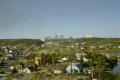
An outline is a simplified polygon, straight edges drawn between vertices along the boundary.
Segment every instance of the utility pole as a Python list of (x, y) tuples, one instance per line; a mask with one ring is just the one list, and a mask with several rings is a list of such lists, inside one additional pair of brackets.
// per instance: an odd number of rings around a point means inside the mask
[(101, 80), (100, 70), (98, 68), (99, 80)]
[(72, 80), (72, 59), (70, 50), (70, 46), (68, 49), (68, 50), (70, 62), (70, 73), (71, 71), (70, 76), (70, 80)]

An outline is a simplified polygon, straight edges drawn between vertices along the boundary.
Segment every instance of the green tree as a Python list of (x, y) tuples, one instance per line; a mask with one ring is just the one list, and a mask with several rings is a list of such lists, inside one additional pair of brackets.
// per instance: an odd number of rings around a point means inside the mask
[(6, 80), (12, 80), (13, 79), (13, 75), (11, 70), (10, 73), (9, 71), (6, 75)]
[(116, 80), (120, 80), (120, 75), (117, 75), (116, 78)]
[(51, 56), (52, 60), (52, 64), (55, 64), (56, 62), (56, 57), (55, 53), (52, 53)]
[(0, 55), (3, 55), (4, 53), (4, 52), (0, 47)]

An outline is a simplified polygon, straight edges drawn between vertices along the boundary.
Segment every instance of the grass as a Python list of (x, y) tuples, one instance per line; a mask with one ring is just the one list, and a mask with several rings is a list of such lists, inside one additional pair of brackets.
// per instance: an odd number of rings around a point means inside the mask
[(120, 49), (118, 48), (114, 48), (116, 49), (112, 49), (102, 50), (97, 50), (93, 51), (93, 53), (104, 52), (109, 52), (120, 51)]

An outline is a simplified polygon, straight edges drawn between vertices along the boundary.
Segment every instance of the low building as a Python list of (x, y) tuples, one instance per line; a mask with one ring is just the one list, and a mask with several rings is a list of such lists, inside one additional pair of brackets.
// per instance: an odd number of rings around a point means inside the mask
[(32, 53), (29, 53), (25, 55), (24, 58), (25, 59), (30, 60), (34, 59), (36, 55)]
[(38, 66), (45, 65), (46, 63), (46, 56), (43, 54), (36, 56), (35, 59), (35, 64)]
[(66, 57), (63, 57), (62, 59), (64, 62), (70, 60)]
[(77, 60), (81, 60), (81, 58), (84, 58), (87, 54), (83, 52), (79, 52), (75, 54), (75, 55), (77, 59)]
[(10, 59), (14, 58), (13, 57), (13, 54), (7, 54), (6, 56)]
[(81, 73), (83, 69), (83, 65), (81, 63), (77, 62), (71, 64), (66, 68), (66, 72), (69, 73)]
[(24, 73), (31, 73), (31, 70), (30, 69), (26, 67), (26, 68), (23, 69)]

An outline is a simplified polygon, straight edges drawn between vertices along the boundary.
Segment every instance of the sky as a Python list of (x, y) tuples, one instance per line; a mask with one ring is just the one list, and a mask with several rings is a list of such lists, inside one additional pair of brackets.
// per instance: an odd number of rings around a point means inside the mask
[(120, 0), (0, 0), (0, 39), (13, 38), (42, 38), (50, 36), (52, 37), (56, 35), (63, 35), (66, 37), (72, 36), (73, 37), (83, 37), (88, 34), (91, 34), (96, 37), (120, 37)]

